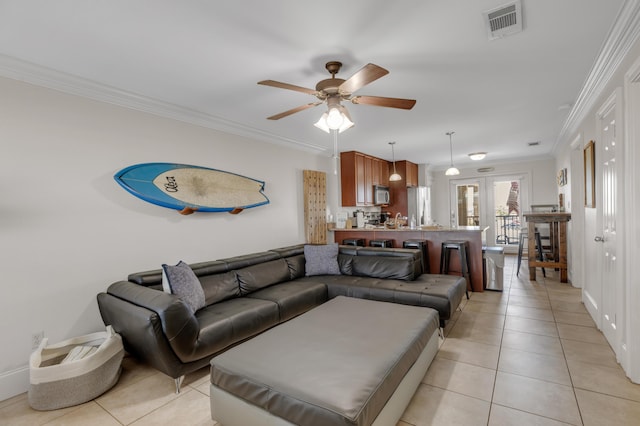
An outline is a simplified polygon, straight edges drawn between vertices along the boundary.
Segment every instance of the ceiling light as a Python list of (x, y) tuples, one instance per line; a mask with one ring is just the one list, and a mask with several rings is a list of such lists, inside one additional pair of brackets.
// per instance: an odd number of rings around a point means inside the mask
[(451, 136), (456, 132), (452, 131), (451, 132), (447, 132), (446, 135), (448, 135), (450, 140), (450, 149), (451, 161), (450, 166), (451, 167), (446, 170), (445, 175), (450, 176), (459, 175), (460, 171), (453, 165), (452, 146), (452, 138)]
[(389, 142), (392, 148), (392, 152), (393, 168), (394, 169), (393, 174), (389, 177), (389, 181), (398, 181), (402, 180), (402, 176), (398, 174), (396, 170), (395, 157), (394, 150), (394, 146), (396, 142)]
[(313, 125), (329, 134), (331, 130), (337, 130), (339, 134), (355, 125), (354, 124), (346, 108), (342, 106), (337, 98), (330, 98), (327, 100), (328, 106), (328, 111), (323, 113), (319, 120)]
[(476, 161), (484, 159), (487, 153), (485, 152), (477, 152), (469, 154), (468, 154), (471, 159), (472, 160)]

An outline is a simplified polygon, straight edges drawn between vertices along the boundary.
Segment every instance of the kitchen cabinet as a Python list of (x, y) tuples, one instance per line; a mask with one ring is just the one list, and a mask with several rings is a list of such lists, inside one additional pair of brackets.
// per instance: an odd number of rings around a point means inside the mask
[(388, 179), (390, 174), (389, 163), (388, 161), (381, 159), (373, 158), (373, 185), (381, 185), (388, 186), (390, 181)]
[[(399, 181), (391, 182), (390, 186), (391, 190), (391, 201), (390, 205), (394, 207), (390, 210), (394, 213), (401, 213), (402, 217), (408, 214), (408, 187), (418, 187), (418, 165), (414, 163), (404, 160), (401, 161), (396, 161), (396, 172), (403, 178)], [(392, 164), (390, 168), (394, 168)]]
[(341, 181), (341, 188), (342, 206), (370, 206), (374, 205), (373, 185), (388, 185), (389, 164), (387, 161), (358, 152), (354, 151), (349, 151), (340, 153)]
[(418, 187), (418, 165), (409, 161), (403, 160), (401, 161), (396, 161), (396, 167), (397, 171), (402, 177), (402, 181), (405, 187)]

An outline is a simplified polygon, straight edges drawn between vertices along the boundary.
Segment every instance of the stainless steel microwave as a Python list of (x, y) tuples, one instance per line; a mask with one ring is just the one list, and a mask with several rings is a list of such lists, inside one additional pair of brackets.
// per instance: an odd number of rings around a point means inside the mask
[(390, 192), (388, 186), (378, 185), (373, 185), (374, 201), (374, 205), (388, 205), (390, 202)]

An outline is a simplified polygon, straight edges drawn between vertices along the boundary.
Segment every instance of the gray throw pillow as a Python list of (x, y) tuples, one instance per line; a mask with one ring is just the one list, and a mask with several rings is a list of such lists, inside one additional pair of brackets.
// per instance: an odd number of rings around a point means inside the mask
[(339, 275), (341, 274), (337, 258), (338, 258), (339, 248), (337, 243), (322, 245), (304, 245), (305, 267), (305, 276), (322, 275)]
[(181, 260), (177, 265), (173, 266), (164, 264), (162, 265), (163, 275), (163, 288), (165, 292), (176, 295), (184, 301), (194, 313), (201, 308), (205, 306), (205, 297), (203, 289), (199, 280), (189, 265)]

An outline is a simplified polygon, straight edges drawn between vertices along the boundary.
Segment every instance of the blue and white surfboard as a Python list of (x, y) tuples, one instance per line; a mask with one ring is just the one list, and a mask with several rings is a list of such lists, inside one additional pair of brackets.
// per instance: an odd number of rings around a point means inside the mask
[(245, 209), (270, 203), (264, 192), (264, 182), (236, 174), (219, 170), (190, 165), (169, 163), (144, 163), (127, 167), (115, 174), (114, 179), (126, 190), (135, 196), (145, 201), (161, 206), (178, 210), (183, 214), (189, 214), (195, 211), (208, 212), (223, 212), (238, 213)]

